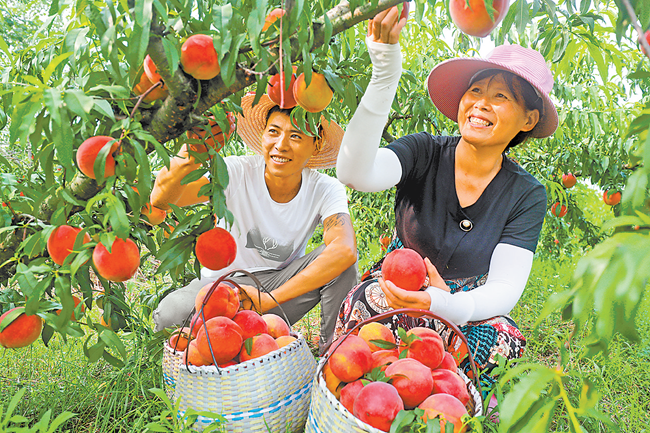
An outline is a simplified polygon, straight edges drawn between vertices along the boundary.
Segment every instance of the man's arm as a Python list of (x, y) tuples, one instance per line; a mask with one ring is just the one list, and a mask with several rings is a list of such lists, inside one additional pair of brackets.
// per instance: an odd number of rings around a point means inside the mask
[(187, 145), (184, 145), (178, 155), (171, 159), (169, 170), (165, 167), (161, 170), (156, 178), (151, 194), (150, 199), (153, 206), (165, 210), (171, 209), (169, 204), (175, 204), (181, 207), (206, 201), (208, 197), (198, 195), (200, 188), (210, 181), (206, 178), (202, 178), (186, 185), (181, 185), (182, 179), (191, 172), (200, 167), (200, 163), (196, 162), (194, 157), (189, 155), (187, 149)]
[[(357, 259), (356, 239), (350, 216), (344, 213), (339, 213), (326, 218), (323, 223), (324, 227), (324, 242), (326, 246), (322, 253), (310, 264), (284, 284), (272, 292), (274, 298), (281, 304), (323, 286), (341, 274), (347, 269), (355, 264)], [(268, 294), (264, 294), (260, 311), (264, 312), (276, 307), (276, 303), (272, 300)], [(258, 297), (256, 289), (243, 285), (249, 295), (257, 302)]]

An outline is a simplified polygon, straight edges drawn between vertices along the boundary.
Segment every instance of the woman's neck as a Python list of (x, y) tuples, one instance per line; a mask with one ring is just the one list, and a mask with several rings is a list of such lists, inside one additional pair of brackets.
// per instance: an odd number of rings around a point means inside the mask
[(455, 166), (457, 171), (459, 170), (476, 178), (493, 178), (500, 169), (503, 161), (503, 149), (492, 147), (477, 147), (461, 139), (456, 149), (455, 160)]

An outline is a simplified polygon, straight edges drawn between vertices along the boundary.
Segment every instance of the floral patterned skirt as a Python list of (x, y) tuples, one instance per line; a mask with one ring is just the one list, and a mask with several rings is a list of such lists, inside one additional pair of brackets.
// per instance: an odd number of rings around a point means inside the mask
[[(469, 361), (468, 352), (472, 353), (484, 392), (494, 384), (495, 379), (490, 373), (498, 364), (497, 356), (500, 355), (509, 360), (521, 358), (527, 342), (515, 323), (509, 316), (500, 316), (477, 322), (470, 322), (459, 328), (469, 342), (466, 346), (453, 330), (440, 321), (412, 317), (400, 314), (380, 321), (390, 329), (397, 336), (398, 328), (410, 329), (417, 326), (422, 326), (434, 329), (442, 336), (448, 351), (453, 355), (457, 363), (471, 379), (473, 375)], [(362, 321), (381, 313), (391, 310), (377, 281), (377, 272), (366, 274), (366, 279), (351, 290), (342, 304), (338, 316), (333, 339), (335, 340)], [(448, 286), (452, 289), (452, 293), (470, 290), (483, 284), (487, 278), (487, 274), (473, 278), (447, 281)]]

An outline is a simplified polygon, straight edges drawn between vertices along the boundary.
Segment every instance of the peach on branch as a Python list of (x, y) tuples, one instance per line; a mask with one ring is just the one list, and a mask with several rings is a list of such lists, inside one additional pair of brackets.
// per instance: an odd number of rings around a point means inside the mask
[(435, 394), (443, 393), (452, 395), (460, 400), (465, 405), (471, 400), (464, 380), (455, 372), (444, 369), (437, 369), (431, 372), (433, 380), (433, 388), (432, 393)]
[(333, 373), (341, 380), (348, 383), (358, 379), (368, 372), (372, 364), (372, 353), (368, 345), (361, 337), (354, 335), (348, 335), (345, 339), (332, 353), (328, 361)]
[(385, 258), (382, 264), (381, 270), (383, 279), (393, 282), (399, 288), (410, 291), (417, 291), (421, 289), (425, 282), (427, 275), (427, 271), (422, 256), (414, 250), (407, 248), (402, 248), (391, 251)]
[(157, 225), (161, 223), (165, 220), (167, 214), (165, 210), (160, 209), (154, 206), (150, 203), (148, 203), (141, 208), (141, 214), (144, 215), (151, 225)]
[(396, 361), (389, 365), (385, 371), (386, 376), (391, 378), (391, 382), (398, 392), (403, 401), (406, 408), (412, 408), (420, 404), (431, 394), (433, 387), (433, 380), (431, 374), (431, 369), (426, 366), (417, 360), (409, 358), (404, 358)]
[(333, 97), (333, 92), (326, 80), (324, 75), (312, 71), (311, 81), (308, 86), (305, 79), (304, 73), (298, 76), (294, 85), (294, 96), (296, 103), (309, 112), (316, 113), (325, 109), (330, 103)]
[(560, 218), (566, 215), (567, 211), (567, 207), (565, 205), (561, 205), (561, 207), (559, 202), (555, 202), (551, 208), (551, 213), (555, 216)]
[(251, 310), (241, 310), (234, 315), (233, 320), (243, 329), (243, 339), (245, 340), (259, 334), (268, 334), (268, 326), (266, 322), (259, 313)]
[(107, 280), (117, 282), (123, 282), (133, 277), (137, 271), (140, 263), (140, 257), (139, 250), (135, 242), (128, 238), (125, 240), (116, 238), (111, 247), (111, 252), (100, 242), (93, 250), (93, 263), (100, 276)]
[(610, 192), (610, 190), (606, 190), (603, 194), (603, 199), (604, 203), (608, 205), (613, 206), (619, 203), (621, 199), (621, 192)]
[[(74, 295), (72, 295), (73, 300), (75, 309), (81, 303), (80, 311), (83, 313), (85, 310), (85, 306), (82, 302), (80, 298)], [(77, 318), (74, 311), (73, 311), (70, 319), (71, 321), (75, 321), (78, 319)], [(55, 310), (57, 315), (60, 315), (62, 309)]]
[(248, 344), (245, 340), (239, 355), (240, 362), (248, 361), (248, 360), (261, 357), (275, 350), (279, 349), (279, 345), (274, 338), (267, 334), (260, 334), (250, 338), (251, 341), (250, 346), (250, 352), (248, 349)]
[(371, 322), (362, 326), (359, 331), (358, 336), (365, 340), (368, 344), (369, 347), (372, 353), (389, 347), (380, 347), (370, 341), (380, 340), (393, 345), (396, 343), (393, 333), (383, 324), (376, 322)]
[(439, 334), (431, 329), (422, 327), (414, 327), (406, 333), (407, 339), (411, 340), (406, 349), (408, 358), (416, 359), (431, 369), (435, 369), (441, 364), (445, 351), (443, 341)]
[[(106, 144), (116, 139), (109, 136), (95, 136), (89, 138), (82, 143), (76, 153), (76, 160), (80, 171), (89, 178), (96, 179), (94, 169), (94, 165), (99, 153)], [(111, 146), (109, 152), (106, 157), (104, 171), (104, 177), (109, 177), (115, 175), (115, 168), (116, 164), (114, 159), (113, 154), (118, 148), (120, 143), (118, 141), (114, 141)]]
[(28, 346), (38, 339), (41, 334), (43, 325), (43, 321), (39, 315), (27, 315), (23, 312), (18, 315), (13, 321), (7, 325), (9, 315), (14, 316), (18, 309), (23, 309), (23, 307), (16, 307), (9, 310), (0, 316), (0, 346), (7, 348), (19, 348)]
[[(48, 253), (54, 262), (62, 266), (69, 254), (73, 252), (73, 248), (77, 237), (81, 230), (80, 228), (73, 227), (66, 225), (61, 225), (53, 230), (48, 239), (47, 244)], [(87, 233), (85, 233), (82, 241), (84, 244), (91, 241), (91, 236)]]
[(161, 75), (157, 71), (157, 67), (149, 55), (147, 55), (144, 60), (143, 65), (145, 73), (150, 82), (154, 84), (160, 82), (164, 83), (160, 88), (165, 91), (167, 91), (167, 88), (163, 81)]
[(285, 15), (286, 11), (280, 8), (275, 8), (277, 9), (273, 9), (265, 19), (265, 22), (263, 26), (262, 31), (266, 31), (267, 30), (281, 17)]
[(484, 0), (450, 0), (449, 7), (449, 12), (453, 22), (464, 33), (472, 36), (483, 37), (488, 36), (491, 32), (501, 21), (506, 15), (509, 4), (509, 0), (493, 0), (492, 5), (494, 10), (492, 15), (488, 12)]
[(269, 80), (267, 88), (267, 94), (271, 100), (283, 109), (289, 109), (294, 108), (297, 104), (294, 95), (294, 89), (296, 81), (296, 76), (295, 72), (297, 68), (293, 67), (294, 71), (291, 75), (291, 78), (288, 85), (284, 84), (286, 83), (284, 76), (279, 73), (272, 76)]
[(237, 251), (237, 246), (235, 240), (229, 232), (222, 228), (218, 227), (207, 231), (198, 236), (195, 249), (196, 257), (201, 265), (211, 270), (220, 270), (230, 265), (235, 259)]
[[(134, 86), (133, 90), (136, 95), (142, 95), (154, 85), (149, 79), (146, 73), (142, 73), (140, 79), (140, 81)], [(147, 94), (142, 100), (149, 103), (159, 99), (163, 99), (167, 97), (168, 91), (161, 86), (157, 86), (157, 87)]]
[(439, 416), (440, 420), (440, 425), (441, 431), (445, 431), (445, 423), (450, 422), (454, 427), (453, 433), (464, 433), (466, 430), (461, 419), (463, 415), (469, 415), (464, 405), (455, 397), (448, 394), (433, 394), (417, 407), (425, 411), (423, 418), (425, 422), (430, 419), (433, 419)]
[(572, 187), (576, 184), (577, 180), (575, 176), (572, 173), (562, 174), (562, 183), (565, 188), (570, 188)]
[(353, 413), (355, 417), (368, 424), (380, 430), (387, 432), (390, 430), (392, 422), (400, 411), (404, 409), (404, 405), (395, 387), (385, 382), (372, 382), (367, 385), (358, 393), (353, 406)]
[(271, 313), (267, 313), (262, 315), (262, 319), (266, 322), (268, 328), (268, 332), (272, 337), (277, 338), (290, 335), (290, 328), (283, 318), (275, 314)]
[(202, 287), (195, 297), (195, 306), (197, 313), (203, 311), (203, 316), (206, 321), (214, 317), (221, 316), (231, 319), (235, 317), (239, 308), (239, 297), (238, 290), (225, 282), (220, 282), (214, 289), (206, 301), (206, 298), (214, 283), (209, 283)]
[(213, 37), (203, 34), (196, 34), (189, 37), (183, 44), (181, 48), (180, 62), (184, 71), (193, 77), (199, 80), (211, 80), (219, 74), (220, 68), (218, 55), (214, 47)]
[(231, 360), (237, 356), (241, 350), (243, 340), (241, 328), (233, 321), (226, 317), (219, 316), (205, 321), (205, 327), (201, 327), (197, 335), (196, 342), (197, 347), (201, 355), (207, 359), (212, 359), (212, 353), (214, 356), (214, 360), (219, 364), (225, 363)]
[[(199, 140), (203, 142), (204, 145), (189, 143), (190, 149), (195, 152), (203, 153), (207, 151), (206, 145), (212, 147), (215, 151), (219, 152), (225, 143), (224, 135), (221, 128), (211, 115), (208, 119), (208, 123), (210, 128), (209, 134), (204, 127), (198, 126), (193, 128), (187, 132), (187, 137), (192, 140)], [(233, 114), (229, 112), (227, 116), (229, 123), (229, 130), (225, 135), (229, 137), (236, 129), (236, 122)]]

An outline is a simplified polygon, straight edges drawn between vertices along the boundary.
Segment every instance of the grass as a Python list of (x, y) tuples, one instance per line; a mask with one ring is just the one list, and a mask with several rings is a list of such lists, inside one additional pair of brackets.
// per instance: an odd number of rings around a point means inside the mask
[[(26, 391), (15, 412), (35, 422), (51, 408), (53, 417), (65, 411), (76, 413), (75, 417), (65, 423), (60, 431), (79, 432), (122, 432), (145, 431), (145, 425), (167, 409), (164, 403), (150, 392), (149, 388), (163, 388), (159, 352), (150, 352), (146, 346), (151, 322), (145, 313), (150, 309), (141, 307), (141, 299), (150, 299), (161, 284), (148, 284), (144, 277), (131, 286), (133, 310), (143, 323), (141, 327), (126, 336), (130, 358), (124, 369), (116, 369), (102, 360), (89, 364), (84, 355), (82, 339), (70, 339), (66, 342), (56, 335), (46, 348), (40, 340), (27, 349), (0, 351), (0, 407), (6, 406), (8, 401), (23, 387)], [(598, 409), (607, 413), (623, 432), (650, 432), (650, 297), (646, 296), (639, 312), (640, 342), (631, 343), (621, 338), (615, 338), (609, 356), (590, 360), (578, 360), (577, 355), (582, 348), (583, 336), (579, 334), (568, 349), (574, 356), (570, 364), (571, 378), (568, 383), (572, 399), (578, 400), (580, 393), (580, 379), (587, 379), (595, 383), (602, 397)], [(511, 314), (529, 340), (524, 361), (539, 362), (549, 366), (556, 366), (559, 353), (554, 337), (564, 340), (573, 330), (571, 324), (561, 321), (558, 312), (542, 322), (538, 332), (534, 334), (534, 325), (545, 300), (551, 294), (567, 287), (577, 259), (561, 258), (553, 261), (536, 260), (527, 288), (522, 299)], [(316, 308), (293, 327), (304, 335), (313, 352), (317, 354), (320, 311)], [(553, 431), (569, 431), (561, 406), (553, 422)], [(585, 419), (583, 427), (589, 433), (608, 431), (602, 423)], [(89, 314), (100, 314), (94, 308)]]

